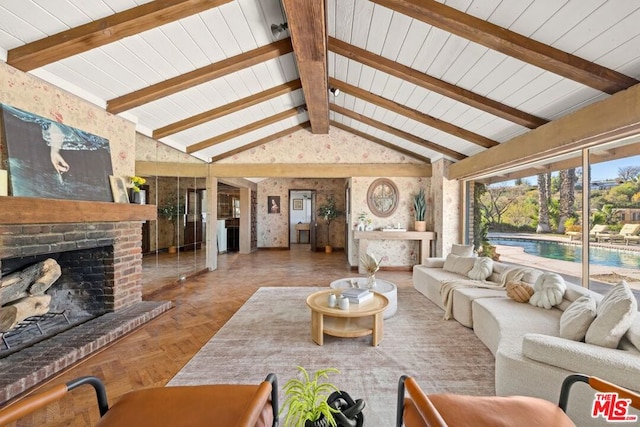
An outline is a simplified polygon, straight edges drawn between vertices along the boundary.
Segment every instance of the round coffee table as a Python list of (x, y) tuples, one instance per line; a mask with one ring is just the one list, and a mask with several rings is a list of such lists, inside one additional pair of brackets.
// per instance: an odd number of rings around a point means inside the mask
[[(392, 282), (385, 280), (376, 278), (376, 286), (372, 290), (385, 296), (389, 300), (389, 304), (384, 313), (384, 318), (386, 319), (394, 315), (397, 310), (397, 286)], [(367, 289), (367, 277), (353, 277), (351, 278), (344, 278), (333, 281), (329, 286), (333, 289), (343, 289), (352, 287), (352, 281), (357, 284), (358, 287)]]
[(316, 292), (307, 297), (306, 303), (311, 310), (311, 333), (313, 341), (319, 345), (323, 345), (323, 334), (339, 337), (351, 338), (372, 335), (372, 346), (376, 346), (382, 341), (384, 334), (384, 320), (383, 313), (389, 302), (383, 294), (375, 293), (373, 299), (365, 303), (359, 304), (351, 304), (346, 311), (337, 307), (333, 308), (328, 306), (328, 295), (333, 292), (339, 297), (341, 290), (328, 289)]

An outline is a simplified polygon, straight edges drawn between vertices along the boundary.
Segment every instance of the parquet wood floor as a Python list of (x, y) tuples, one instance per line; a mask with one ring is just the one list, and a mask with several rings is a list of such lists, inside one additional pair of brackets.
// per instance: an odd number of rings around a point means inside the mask
[[(260, 286), (327, 286), (332, 281), (342, 277), (357, 276), (349, 267), (344, 252), (324, 253), (309, 251), (309, 245), (292, 245), (291, 250), (262, 250), (246, 255), (234, 253), (219, 256), (218, 270), (198, 275), (181, 282), (157, 278), (159, 284), (149, 284), (150, 293), (145, 293), (146, 300), (172, 300), (174, 308), (96, 354), (69, 369), (34, 391), (40, 391), (81, 376), (93, 375), (102, 379), (106, 384), (110, 405), (131, 390), (156, 386), (164, 386), (227, 321)], [(95, 424), (99, 418), (93, 391), (90, 387), (82, 387), (73, 391), (59, 401), (15, 424), (19, 426), (89, 426)], [(411, 287), (412, 272), (408, 271), (379, 271), (375, 276), (395, 282), (399, 287)], [(160, 260), (165, 271), (173, 260), (168, 257)]]

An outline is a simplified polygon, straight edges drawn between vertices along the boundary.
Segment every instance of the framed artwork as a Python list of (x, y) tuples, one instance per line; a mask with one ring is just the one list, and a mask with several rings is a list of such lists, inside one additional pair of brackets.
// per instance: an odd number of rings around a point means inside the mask
[(280, 196), (268, 196), (267, 204), (268, 204), (267, 208), (269, 214), (276, 214), (280, 213)]
[(303, 199), (293, 199), (293, 210), (303, 210)]
[(2, 112), (2, 146), (6, 147), (11, 195), (16, 196), (112, 202), (109, 176), (113, 174), (109, 141), (104, 138), (58, 122), (16, 108), (5, 104), (0, 104)]
[(110, 174), (109, 178), (111, 189), (113, 196), (113, 201), (117, 203), (129, 203), (128, 191), (126, 185), (124, 178), (111, 175)]

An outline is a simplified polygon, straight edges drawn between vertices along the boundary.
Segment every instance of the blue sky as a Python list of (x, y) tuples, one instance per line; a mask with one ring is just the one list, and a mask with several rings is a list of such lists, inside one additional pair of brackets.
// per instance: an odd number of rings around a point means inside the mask
[[(614, 179), (618, 177), (618, 169), (627, 166), (640, 166), (640, 155), (632, 157), (594, 164), (592, 165), (591, 172), (591, 181), (599, 181), (609, 179)], [(536, 175), (524, 178), (525, 181), (529, 183), (529, 185), (536, 185), (537, 180)], [(497, 183), (492, 185), (505, 186), (515, 185), (513, 180)], [(557, 172), (552, 173), (557, 175)]]
[(613, 179), (617, 177), (619, 168), (627, 166), (640, 166), (640, 155), (607, 162), (605, 162), (591, 165), (591, 181), (597, 181), (607, 179)]

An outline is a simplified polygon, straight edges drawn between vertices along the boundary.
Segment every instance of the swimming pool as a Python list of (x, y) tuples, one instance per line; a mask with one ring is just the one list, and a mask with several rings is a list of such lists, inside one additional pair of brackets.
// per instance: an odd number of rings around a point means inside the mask
[[(560, 242), (509, 238), (490, 238), (490, 243), (494, 245), (499, 245), (523, 247), (525, 253), (551, 259), (570, 261), (581, 263), (582, 255), (582, 248), (580, 245), (564, 244)], [(614, 267), (636, 269), (640, 269), (640, 253), (635, 253), (628, 251), (622, 251), (605, 249), (597, 247), (591, 247), (589, 255), (589, 263), (599, 265)]]

